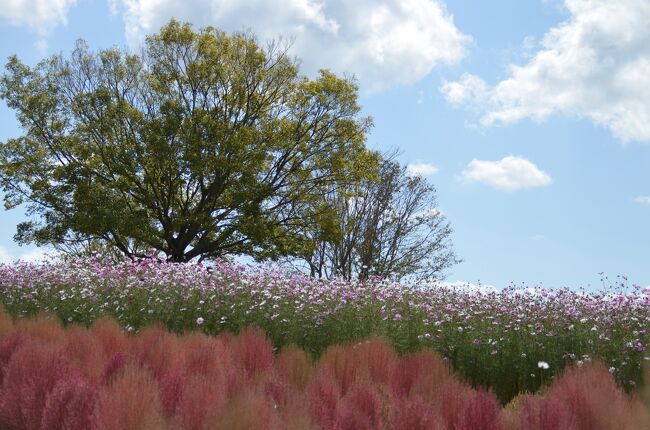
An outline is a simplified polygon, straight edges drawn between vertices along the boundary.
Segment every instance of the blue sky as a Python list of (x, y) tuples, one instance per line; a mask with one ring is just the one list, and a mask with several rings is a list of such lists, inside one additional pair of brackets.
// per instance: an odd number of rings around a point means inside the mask
[[(565, 0), (514, 1), (360, 0), (354, 2), (317, 0), (199, 0), (180, 2), (173, 0), (0, 0), (0, 58), (15, 54), (30, 65), (51, 53), (69, 52), (76, 38), (85, 38), (94, 49), (117, 45), (136, 49), (146, 33), (154, 32), (172, 16), (202, 26), (209, 24), (231, 31), (250, 29), (265, 40), (282, 35), (294, 38), (293, 53), (302, 59), (303, 72), (310, 74), (323, 67), (358, 77), (364, 113), (373, 117), (375, 124), (367, 145), (375, 149), (400, 148), (402, 161), (429, 178), (438, 188), (439, 206), (453, 223), (455, 249), (466, 261), (450, 270), (448, 281), (479, 282), (501, 287), (513, 282), (550, 287), (600, 287), (598, 272), (628, 275), (631, 284), (650, 285), (650, 26), (650, 4), (642, 0)], [(17, 223), (26, 217), (22, 208), (0, 214), (0, 261), (38, 256), (34, 247), (18, 247), (12, 240)], [(0, 141), (20, 134), (13, 112), (0, 102)]]

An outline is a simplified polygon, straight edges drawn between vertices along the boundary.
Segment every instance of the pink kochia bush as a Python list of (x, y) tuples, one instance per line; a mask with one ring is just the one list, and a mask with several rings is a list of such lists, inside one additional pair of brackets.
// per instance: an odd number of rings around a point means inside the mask
[(110, 319), (97, 320), (89, 329), (73, 325), (65, 329), (58, 320), (43, 316), (13, 321), (0, 312), (0, 429), (108, 429), (112, 430), (171, 429), (373, 430), (516, 430), (645, 429), (650, 423), (648, 412), (638, 398), (619, 389), (607, 368), (590, 362), (580, 367), (570, 367), (540, 394), (522, 394), (504, 407), (490, 390), (473, 388), (456, 377), (446, 361), (436, 353), (426, 350), (399, 355), (388, 341), (376, 337), (354, 344), (330, 346), (316, 362), (302, 349), (290, 345), (276, 353), (271, 341), (260, 328), (246, 328), (236, 336), (224, 333), (214, 337), (194, 332), (178, 336), (158, 326), (150, 326), (135, 334), (128, 334)]

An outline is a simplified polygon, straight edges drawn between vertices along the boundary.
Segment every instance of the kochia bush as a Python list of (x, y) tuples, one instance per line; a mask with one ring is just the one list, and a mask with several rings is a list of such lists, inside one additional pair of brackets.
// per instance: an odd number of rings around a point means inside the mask
[[(617, 386), (610, 371), (602, 365), (590, 363), (569, 368), (540, 393), (521, 395), (503, 408), (493, 391), (473, 388), (454, 374), (449, 364), (430, 350), (400, 356), (386, 340), (375, 337), (359, 343), (331, 346), (319, 360), (312, 361), (308, 354), (293, 345), (275, 354), (269, 340), (259, 328), (247, 329), (239, 335), (211, 337), (196, 333), (177, 335), (157, 327), (149, 328), (136, 335), (119, 334), (105, 319), (88, 329), (79, 326), (63, 329), (52, 319), (40, 318), (35, 321), (16, 319), (0, 337), (0, 372), (4, 375), (0, 384), (0, 428), (20, 430), (43, 429), (198, 429), (218, 428), (231, 429), (346, 430), (558, 430), (605, 429), (638, 430), (650, 426), (650, 413), (637, 396), (628, 395)], [(80, 354), (82, 345), (95, 345), (102, 353)], [(53, 338), (34, 335), (48, 332), (59, 333)], [(102, 344), (117, 347), (101, 349)], [(159, 355), (146, 353), (148, 348)]]

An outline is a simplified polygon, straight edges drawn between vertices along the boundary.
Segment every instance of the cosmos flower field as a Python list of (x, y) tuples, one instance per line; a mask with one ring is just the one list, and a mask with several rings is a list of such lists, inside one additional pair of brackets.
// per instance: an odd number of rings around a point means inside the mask
[(128, 332), (135, 333), (152, 324), (159, 324), (176, 334), (196, 330), (206, 334), (235, 333), (252, 326), (262, 329), (278, 351), (288, 345), (295, 345), (317, 358), (331, 345), (354, 343), (377, 335), (389, 341), (399, 354), (427, 349), (437, 352), (462, 379), (473, 386), (489, 388), (504, 404), (522, 392), (534, 393), (547, 384), (568, 365), (579, 367), (594, 361), (602, 362), (622, 389), (631, 391), (642, 382), (643, 366), (649, 357), (650, 292), (637, 286), (628, 287), (622, 277), (600, 292), (592, 293), (562, 289), (553, 290), (509, 287), (501, 291), (482, 291), (463, 287), (402, 285), (377, 279), (364, 283), (335, 280), (322, 281), (270, 267), (252, 268), (219, 260), (212, 265), (167, 263), (156, 260), (111, 262), (98, 257), (65, 262), (23, 263), (0, 265), (0, 303), (13, 319), (44, 313), (57, 315), (63, 323), (88, 326), (101, 317), (112, 317)]

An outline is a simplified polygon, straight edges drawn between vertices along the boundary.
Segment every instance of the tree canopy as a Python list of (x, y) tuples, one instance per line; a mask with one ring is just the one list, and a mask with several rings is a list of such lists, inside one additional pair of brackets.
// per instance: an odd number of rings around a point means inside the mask
[(324, 70), (312, 80), (299, 74), (298, 62), (287, 55), (287, 47), (273, 42), (262, 47), (252, 34), (227, 34), (211, 26), (195, 32), (190, 25), (172, 20), (156, 34), (148, 37), (139, 55), (117, 48), (94, 52), (81, 40), (69, 56), (55, 55), (32, 67), (11, 56), (0, 84), (0, 95), (15, 112), (24, 132), (21, 136), (0, 143), (0, 181), (6, 208), (27, 204), (29, 219), (19, 224), (15, 238), (18, 242), (66, 246), (100, 239), (125, 254), (139, 254), (148, 247), (178, 262), (232, 254), (247, 254), (259, 259), (302, 254), (313, 246), (313, 238), (305, 233), (305, 225), (334, 223), (320, 198), (326, 190), (342, 189), (378, 177), (379, 155), (366, 149), (365, 140), (372, 121), (360, 115), (355, 81)]

